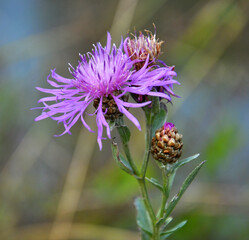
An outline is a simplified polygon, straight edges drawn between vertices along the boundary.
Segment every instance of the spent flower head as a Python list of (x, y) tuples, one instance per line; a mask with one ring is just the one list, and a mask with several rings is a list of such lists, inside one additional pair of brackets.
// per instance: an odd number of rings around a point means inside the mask
[[(161, 51), (161, 46), (163, 42), (156, 38), (156, 28), (154, 24), (155, 31), (153, 35), (149, 30), (145, 30), (146, 34), (144, 34), (140, 31), (138, 37), (136, 33), (131, 37), (127, 37), (124, 42), (124, 50), (127, 55), (134, 61), (134, 69), (137, 71), (143, 67), (144, 67), (146, 61), (149, 57), (149, 64), (147, 65), (151, 70), (161, 68), (160, 64), (164, 66), (163, 67), (168, 69), (167, 74), (160, 80), (166, 80), (170, 81), (177, 75), (174, 70), (174, 66), (168, 66), (162, 61), (158, 59), (159, 55)], [(155, 89), (154, 90), (158, 92), (165, 93), (169, 96), (168, 101), (172, 102), (171, 101), (171, 96), (179, 97), (173, 93), (173, 84), (167, 84), (158, 86), (156, 85), (150, 87)], [(136, 95), (132, 95), (136, 102), (143, 102), (148, 99), (146, 95), (142, 96), (143, 95)]]
[(156, 30), (154, 34), (150, 31), (149, 30), (145, 30), (146, 34), (145, 36), (140, 30), (138, 37), (136, 34), (131, 34), (132, 37), (127, 37), (125, 40), (124, 49), (127, 55), (131, 57), (132, 60), (139, 60), (139, 61), (135, 63), (135, 69), (138, 70), (143, 67), (144, 64), (147, 58), (148, 57), (149, 57), (150, 65), (156, 64), (156, 62), (158, 59), (161, 50), (161, 46), (163, 42), (156, 38)]
[(52, 94), (52, 96), (42, 98), (38, 101), (45, 106), (40, 107), (44, 111), (34, 120), (38, 121), (49, 117), (64, 124), (65, 130), (60, 136), (66, 133), (70, 133), (71, 127), (80, 119), (82, 123), (88, 130), (93, 132), (89, 125), (85, 122), (84, 114), (88, 106), (92, 103), (96, 109), (96, 122), (98, 129), (98, 135), (97, 139), (100, 149), (102, 149), (102, 141), (103, 127), (106, 127), (107, 135), (111, 139), (111, 131), (107, 120), (112, 120), (123, 115), (123, 114), (133, 122), (140, 131), (141, 129), (139, 122), (127, 109), (130, 108), (137, 108), (145, 106), (151, 103), (150, 101), (139, 103), (130, 103), (126, 94), (131, 93), (142, 95), (148, 95), (161, 97), (170, 100), (168, 93), (151, 91), (153, 86), (170, 86), (178, 81), (167, 78), (171, 70), (166, 67), (152, 69), (149, 65), (149, 56), (145, 61), (143, 67), (137, 71), (133, 70), (133, 65), (138, 61), (131, 59), (128, 55), (123, 53), (123, 40), (118, 49), (114, 43), (111, 47), (111, 37), (108, 32), (107, 39), (107, 44), (105, 48), (99, 43), (95, 46), (92, 51), (82, 56), (76, 69), (72, 67), (70, 71), (73, 77), (72, 79), (65, 78), (59, 75), (53, 69), (47, 79), (48, 82), (54, 89), (48, 89), (37, 87), (38, 90), (45, 93)]

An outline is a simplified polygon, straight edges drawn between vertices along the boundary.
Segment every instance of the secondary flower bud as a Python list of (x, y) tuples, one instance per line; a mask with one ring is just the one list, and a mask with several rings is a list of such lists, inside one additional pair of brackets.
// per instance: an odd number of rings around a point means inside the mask
[(177, 129), (174, 124), (166, 122), (161, 128), (156, 131), (155, 135), (152, 139), (151, 150), (151, 152), (155, 160), (157, 160), (165, 164), (168, 163), (173, 163), (177, 161), (180, 157), (182, 153), (182, 149), (183, 145), (182, 140), (182, 134), (179, 134)]
[[(161, 60), (159, 59), (161, 52), (161, 46), (163, 42), (156, 38), (156, 28), (154, 24), (155, 31), (154, 34), (146, 29), (145, 31), (146, 33), (139, 32), (139, 35), (135, 34), (127, 37), (124, 42), (124, 49), (125, 53), (133, 62), (135, 72), (140, 70), (144, 68), (144, 65), (147, 69), (149, 75), (152, 70), (158, 73), (156, 82), (154, 82), (153, 86), (149, 87), (153, 92), (158, 92), (160, 99), (166, 99), (171, 103), (171, 96), (176, 96), (173, 91), (173, 84), (178, 84), (180, 83), (173, 79), (177, 75), (174, 70), (174, 66), (169, 66)], [(131, 93), (131, 95), (137, 103), (142, 103), (148, 101), (148, 96), (155, 96), (154, 93), (147, 94)]]
[(135, 64), (135, 69), (138, 70), (142, 68), (148, 56), (149, 56), (149, 61), (151, 64), (149, 65), (155, 64), (159, 56), (161, 50), (161, 46), (163, 42), (158, 40), (160, 39), (156, 39), (156, 34), (152, 34), (152, 32), (145, 30), (147, 34), (148, 35), (145, 35), (141, 32), (139, 32), (139, 36), (133, 35), (134, 38), (127, 37), (125, 44), (125, 50), (126, 54), (130, 56), (132, 60), (138, 60), (140, 61)]

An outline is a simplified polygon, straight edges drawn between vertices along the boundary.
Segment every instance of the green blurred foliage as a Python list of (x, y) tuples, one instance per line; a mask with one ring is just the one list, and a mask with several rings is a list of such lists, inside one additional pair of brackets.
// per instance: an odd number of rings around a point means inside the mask
[[(181, 231), (177, 231), (172, 239), (177, 239), (196, 240), (200, 238), (200, 235), (204, 240), (211, 239), (227, 240), (238, 239), (247, 239), (248, 226), (249, 222), (247, 218), (236, 217), (232, 216), (214, 216), (204, 215), (200, 214), (200, 210), (197, 209), (191, 213), (185, 214), (182, 219), (188, 218), (188, 221), (184, 228), (181, 229)], [(176, 219), (179, 221), (181, 219)], [(190, 233), (190, 229), (192, 229)]]
[(209, 171), (211, 175), (215, 174), (215, 171), (219, 169), (224, 163), (228, 158), (228, 156), (232, 155), (234, 151), (236, 151), (243, 143), (242, 139), (240, 139), (240, 134), (238, 131), (239, 127), (235, 125), (228, 126), (224, 125), (226, 126), (219, 126), (217, 130), (215, 130), (215, 133), (211, 138), (206, 146), (205, 151), (202, 156), (204, 158), (208, 160), (207, 162), (207, 166), (206, 166)]

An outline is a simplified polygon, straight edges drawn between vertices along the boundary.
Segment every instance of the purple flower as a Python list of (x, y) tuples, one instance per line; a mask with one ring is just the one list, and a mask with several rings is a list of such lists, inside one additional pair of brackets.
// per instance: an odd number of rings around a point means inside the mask
[(134, 123), (139, 130), (141, 130), (139, 122), (127, 109), (130, 108), (138, 108), (150, 104), (150, 101), (139, 103), (129, 103), (125, 94), (132, 93), (142, 95), (148, 95), (162, 97), (170, 100), (169, 94), (151, 91), (152, 86), (159, 86), (172, 85), (178, 81), (165, 79), (170, 69), (164, 67), (155, 69), (148, 68), (149, 58), (147, 58), (142, 68), (137, 71), (132, 70), (135, 61), (122, 52), (123, 48), (123, 40), (118, 49), (114, 43), (111, 48), (111, 37), (108, 32), (107, 39), (107, 44), (105, 48), (99, 43), (95, 46), (93, 50), (85, 55), (80, 55), (81, 59), (77, 68), (70, 70), (73, 77), (72, 79), (65, 78), (59, 75), (53, 69), (47, 79), (48, 82), (54, 89), (47, 89), (36, 87), (39, 91), (52, 94), (52, 96), (42, 98), (38, 102), (43, 103), (44, 107), (40, 107), (44, 110), (34, 121), (38, 121), (49, 117), (64, 124), (65, 130), (60, 136), (66, 133), (70, 133), (71, 127), (80, 119), (82, 123), (89, 131), (93, 132), (84, 119), (84, 113), (87, 107), (92, 103), (96, 109), (96, 122), (98, 129), (98, 135), (97, 139), (100, 149), (102, 149), (102, 141), (103, 127), (106, 127), (107, 135), (111, 139), (111, 131), (107, 119), (112, 120), (124, 114), (128, 118)]

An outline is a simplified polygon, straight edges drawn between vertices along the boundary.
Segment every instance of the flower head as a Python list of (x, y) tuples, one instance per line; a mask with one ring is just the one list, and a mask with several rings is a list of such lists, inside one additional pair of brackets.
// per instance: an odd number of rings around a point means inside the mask
[[(124, 44), (124, 50), (127, 55), (134, 61), (134, 69), (138, 71), (140, 69), (144, 66), (147, 59), (149, 59), (149, 64), (146, 66), (152, 69), (159, 69), (163, 68), (157, 64), (162, 64), (165, 69), (166, 67), (167, 72), (162, 79), (166, 84), (160, 86), (156, 85), (152, 86), (157, 92), (169, 95), (168, 101), (172, 101), (170, 95), (178, 97), (173, 93), (173, 84), (168, 83), (177, 75), (174, 70), (175, 66), (168, 66), (162, 61), (158, 59), (161, 50), (161, 46), (163, 42), (156, 38), (156, 28), (154, 24), (155, 32), (153, 35), (151, 31), (145, 30), (148, 35), (144, 35), (141, 31), (138, 36), (133, 34), (133, 38), (129, 37), (126, 38)], [(142, 102), (146, 101), (147, 97), (146, 96), (136, 95), (132, 95), (136, 102)], [(173, 82), (179, 84), (181, 83), (175, 82)]]
[(156, 31), (153, 35), (151, 31), (145, 30), (145, 31), (148, 35), (144, 35), (140, 30), (139, 35), (140, 36), (134, 35), (133, 34), (133, 38), (127, 37), (125, 41), (124, 48), (126, 54), (130, 56), (132, 60), (139, 60), (135, 65), (135, 69), (138, 70), (143, 67), (144, 64), (148, 56), (149, 58), (150, 64), (156, 64), (156, 62), (159, 56), (161, 50), (161, 46), (163, 42), (156, 38)]
[[(130, 108), (136, 108), (146, 106), (150, 101), (139, 103), (129, 103), (128, 98), (126, 94), (131, 93), (142, 95), (149, 95), (161, 97), (169, 99), (168, 94), (151, 91), (152, 86), (163, 86), (177, 83), (177, 81), (165, 79), (170, 69), (165, 67), (154, 69), (150, 69), (148, 56), (143, 67), (137, 71), (132, 70), (134, 62), (129, 56), (123, 53), (123, 40), (118, 49), (114, 43), (111, 48), (111, 37), (108, 32), (106, 48), (99, 43), (95, 46), (92, 51), (84, 55), (80, 55), (81, 59), (76, 69), (71, 67), (70, 71), (73, 77), (72, 79), (65, 78), (59, 75), (53, 69), (47, 80), (53, 89), (36, 88), (40, 91), (51, 94), (53, 96), (45, 97), (39, 100), (44, 105), (42, 114), (34, 120), (38, 121), (49, 117), (64, 124), (65, 130), (60, 136), (66, 133), (70, 133), (71, 127), (80, 119), (82, 123), (88, 130), (93, 132), (84, 119), (84, 114), (88, 106), (92, 103), (96, 109), (96, 122), (98, 129), (98, 135), (97, 139), (100, 149), (102, 148), (102, 141), (103, 127), (106, 127), (107, 135), (111, 139), (111, 131), (107, 120), (112, 120), (124, 115), (132, 121), (140, 131), (141, 128), (139, 122), (127, 109)], [(53, 80), (48, 79), (51, 77)]]

